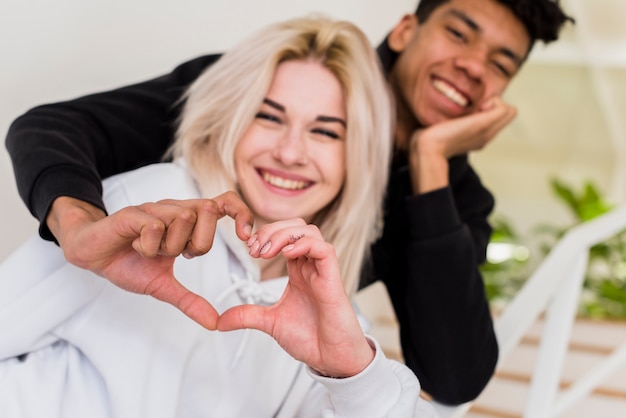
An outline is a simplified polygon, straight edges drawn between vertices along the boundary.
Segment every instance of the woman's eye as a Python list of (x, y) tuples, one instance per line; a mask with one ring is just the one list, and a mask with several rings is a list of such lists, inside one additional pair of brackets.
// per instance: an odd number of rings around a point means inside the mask
[(312, 130), (313, 133), (323, 135), (333, 139), (341, 139), (340, 135), (335, 132), (334, 131), (320, 128), (317, 128)]
[(259, 112), (256, 114), (256, 118), (259, 119), (270, 121), (270, 122), (281, 123), (281, 121), (277, 116), (267, 113), (263, 112)]

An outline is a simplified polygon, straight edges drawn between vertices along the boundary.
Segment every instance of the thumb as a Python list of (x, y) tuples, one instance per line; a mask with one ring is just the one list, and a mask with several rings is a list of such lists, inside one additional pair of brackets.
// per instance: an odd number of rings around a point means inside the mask
[(214, 307), (204, 298), (192, 292), (186, 288), (171, 275), (171, 280), (167, 280), (164, 284), (153, 289), (149, 289), (146, 293), (157, 299), (170, 304), (176, 307), (191, 319), (205, 328), (211, 330), (215, 330), (217, 324), (218, 314)]
[(221, 314), (217, 320), (216, 329), (220, 331), (229, 331), (241, 329), (254, 329), (268, 333), (269, 329), (267, 318), (267, 308), (261, 306), (249, 304), (251, 305), (240, 305), (230, 308)]

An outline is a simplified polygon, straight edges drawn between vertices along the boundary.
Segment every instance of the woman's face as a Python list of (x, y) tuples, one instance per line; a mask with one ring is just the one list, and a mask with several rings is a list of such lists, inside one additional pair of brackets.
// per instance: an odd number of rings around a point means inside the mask
[(318, 63), (307, 61), (287, 61), (278, 66), (270, 87), (254, 119), (235, 149), (235, 163), (238, 182), (243, 198), (256, 216), (256, 225), (288, 218), (300, 217), (308, 221), (338, 195), (345, 178), (345, 140), (347, 119), (343, 92), (340, 83), (330, 71)]

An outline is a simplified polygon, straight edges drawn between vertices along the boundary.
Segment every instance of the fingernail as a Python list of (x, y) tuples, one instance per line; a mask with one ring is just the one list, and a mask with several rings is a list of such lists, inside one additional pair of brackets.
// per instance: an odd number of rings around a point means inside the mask
[(257, 243), (257, 236), (255, 235), (251, 237), (250, 237), (247, 242), (248, 247), (251, 247), (256, 241)]
[(251, 229), (252, 230), (250, 225), (245, 225), (243, 228), (244, 235), (249, 237), (251, 233)]
[(296, 246), (293, 244), (292, 244), (285, 246), (282, 250), (283, 252), (287, 252), (293, 249)]
[(251, 246), (249, 247), (250, 249), (250, 251), (249, 251), (251, 255), (256, 253), (258, 250), (260, 246), (259, 242), (255, 240)]
[(260, 250), (260, 254), (262, 255), (268, 252), (271, 246), (271, 241), (268, 241), (262, 246)]

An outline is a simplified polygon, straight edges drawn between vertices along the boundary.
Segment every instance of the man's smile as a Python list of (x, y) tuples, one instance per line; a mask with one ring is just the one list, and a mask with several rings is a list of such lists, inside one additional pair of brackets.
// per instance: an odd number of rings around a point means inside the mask
[(436, 90), (443, 94), (446, 97), (459, 106), (463, 108), (467, 107), (470, 103), (470, 100), (462, 93), (448, 83), (440, 79), (434, 79), (432, 84)]

